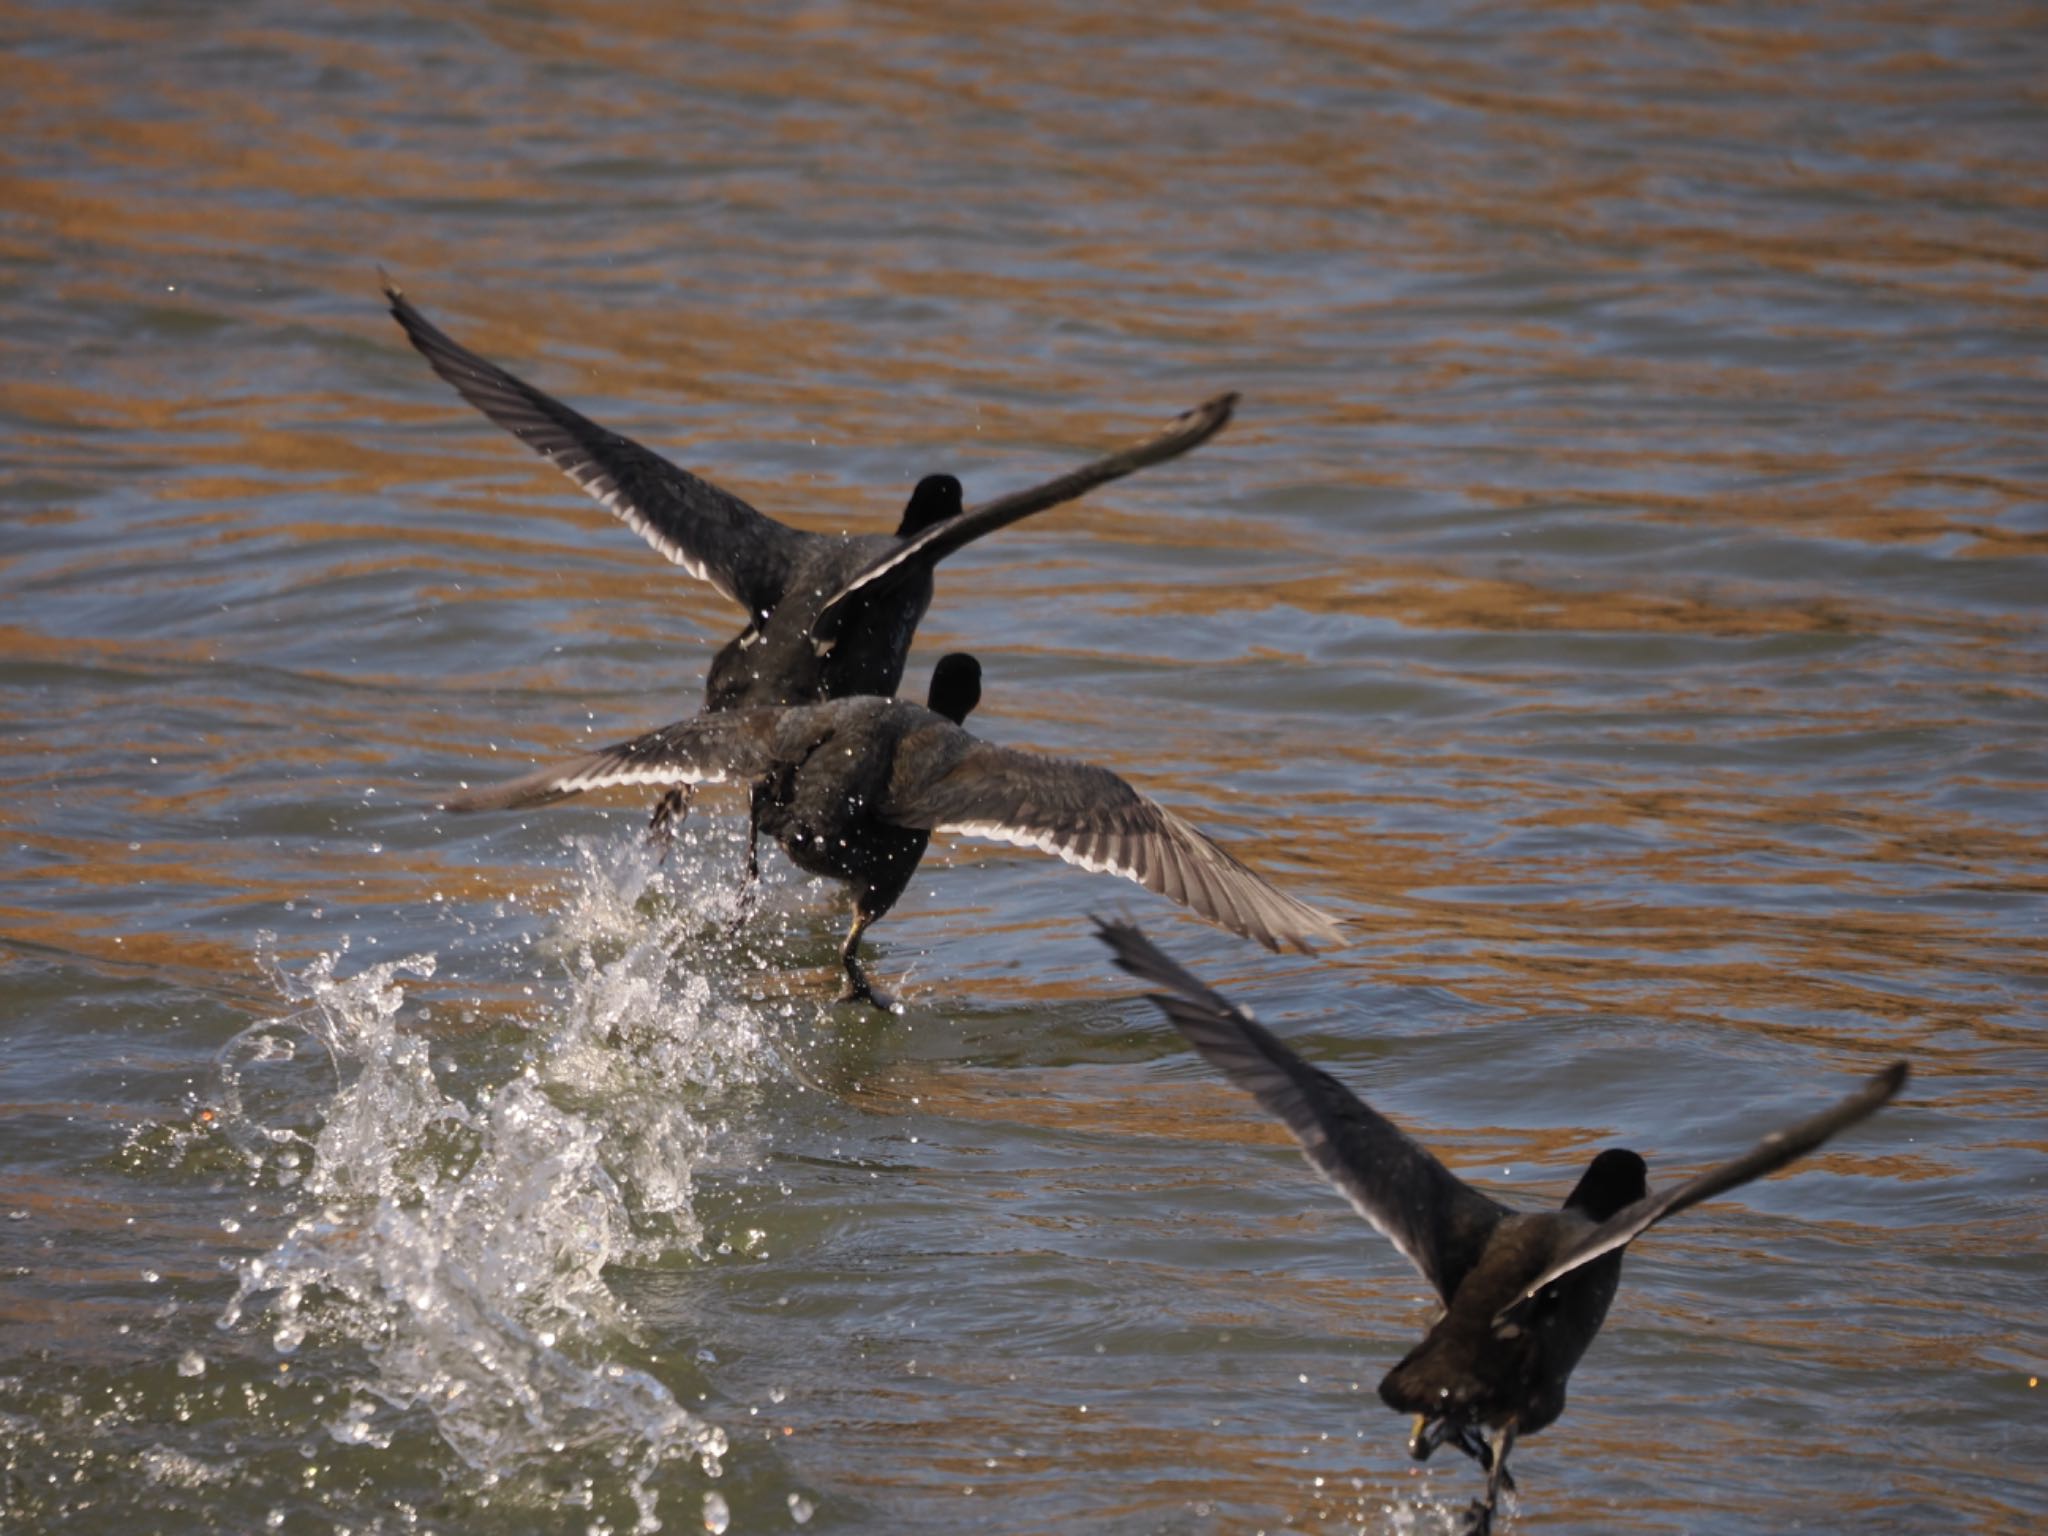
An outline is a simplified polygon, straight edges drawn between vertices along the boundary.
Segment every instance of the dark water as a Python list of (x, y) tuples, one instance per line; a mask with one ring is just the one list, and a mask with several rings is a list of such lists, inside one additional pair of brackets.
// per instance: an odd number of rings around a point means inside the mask
[[(1488, 1186), (1553, 1201), (1596, 1146), (1633, 1144), (1667, 1177), (1720, 1157), (1898, 1055), (1916, 1067), (1908, 1100), (1789, 1175), (1707, 1206), (1641, 1244), (1560, 1426), (1519, 1449), (1519, 1530), (2032, 1532), (2048, 1514), (2042, 1348), (2048, 523), (2048, 35), (2031, 7), (1480, 7), (285, 5), (0, 7), (0, 704), (7, 722), (0, 913), (0, 1523), (25, 1530), (1050, 1532), (1440, 1531), (1477, 1485), (1469, 1466), (1411, 1467), (1372, 1386), (1428, 1319), (1420, 1281), (1110, 971), (1083, 914), (1125, 911)], [(990, 670), (982, 732), (1111, 764), (1352, 920), (1355, 945), (1317, 960), (1273, 959), (1110, 880), (977, 844), (942, 850), (875, 938), (875, 970), (910, 1002), (896, 1022), (828, 1008), (840, 900), (775, 863), (766, 914), (731, 942), (731, 816), (656, 873), (631, 802), (455, 821), (428, 808), (452, 786), (682, 715), (734, 615), (451, 396), (379, 310), (379, 262), (456, 335), (772, 510), (816, 527), (886, 528), (917, 475), (947, 468), (983, 498), (1092, 456), (1222, 387), (1245, 392), (1240, 420), (1200, 453), (1015, 529), (949, 563), (912, 667), (971, 644)]]

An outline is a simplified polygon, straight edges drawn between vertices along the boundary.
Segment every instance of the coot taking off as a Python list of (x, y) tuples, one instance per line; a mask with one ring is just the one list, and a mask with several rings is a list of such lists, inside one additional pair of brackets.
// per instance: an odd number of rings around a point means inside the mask
[[(1409, 1451), (1421, 1460), (1447, 1440), (1490, 1469), (1486, 1497), (1471, 1508), (1471, 1530), (1488, 1530), (1513, 1441), (1550, 1425), (1564, 1409), (1567, 1378), (1597, 1332), (1617, 1288), (1623, 1248), (1664, 1217), (1782, 1167), (1868, 1116), (1896, 1094), (1908, 1076), (1906, 1063), (1893, 1064), (1836, 1107), (1764, 1138), (1747, 1154), (1659, 1194), (1647, 1191), (1645, 1164), (1635, 1152), (1608, 1149), (1594, 1158), (1558, 1212), (1518, 1213), (1469, 1187), (1416, 1142), (1156, 948), (1132, 924), (1097, 922), (1118, 966), (1161, 991), (1148, 995), (1208, 1061), (1285, 1122), (1310, 1162), (1424, 1275), (1446, 1308), (1425, 1339), (1382, 1380), (1378, 1393), (1390, 1407), (1417, 1415)], [(1490, 1447), (1478, 1430), (1497, 1432)]]
[(1157, 434), (1038, 486), (963, 511), (960, 482), (948, 475), (929, 475), (915, 487), (895, 535), (826, 535), (790, 528), (624, 436), (610, 431), (462, 346), (426, 319), (395, 286), (386, 284), (391, 313), (435, 371), (482, 413), (547, 459), (666, 557), (747, 609), (748, 626), (715, 657), (706, 679), (706, 709), (717, 710), (893, 693), (900, 682), (911, 640), (930, 601), (936, 562), (985, 534), (1200, 445), (1229, 421), (1237, 396), (1224, 394), (1182, 415)]
[(611, 786), (747, 782), (755, 826), (778, 840), (798, 867), (847, 882), (855, 889), (855, 917), (840, 954), (848, 977), (842, 999), (892, 1006), (870, 986), (857, 956), (862, 935), (903, 893), (935, 830), (1035, 847), (1087, 868), (1122, 875), (1272, 949), (1341, 938), (1332, 917), (1276, 889), (1189, 823), (1151, 801), (1106, 768), (983, 743), (960, 726), (980, 698), (980, 667), (973, 657), (953, 653), (935, 667), (927, 708), (903, 700), (857, 697), (798, 707), (710, 713), (503, 784), (452, 798), (446, 808), (461, 811), (532, 806)]

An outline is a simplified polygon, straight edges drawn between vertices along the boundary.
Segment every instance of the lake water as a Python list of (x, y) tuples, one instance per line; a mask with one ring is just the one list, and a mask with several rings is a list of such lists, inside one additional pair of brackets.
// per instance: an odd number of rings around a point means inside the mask
[[(1634, 1145), (1666, 1179), (1727, 1155), (1901, 1056), (1916, 1072), (1904, 1100), (1790, 1173), (1695, 1210), (1642, 1242), (1558, 1426), (1518, 1448), (1513, 1530), (1619, 1532), (2036, 1532), (2048, 1519), (2044, 1026), (2048, 755), (2048, 30), (2027, 6), (1420, 6), (288, 4), (150, 3), (0, 9), (0, 679), (8, 789), (0, 813), (0, 1525), (25, 1531), (1102, 1533), (1441, 1532), (1480, 1484), (1459, 1457), (1415, 1468), (1373, 1385), (1430, 1320), (1421, 1282), (1110, 968), (1086, 914), (1128, 915), (1491, 1191), (1550, 1204), (1600, 1145)], [(1271, 957), (1127, 885), (1024, 853), (944, 840), (870, 949), (904, 1016), (830, 1007), (843, 898), (772, 857), (763, 912), (734, 938), (734, 805), (707, 795), (666, 869), (640, 848), (641, 798), (459, 819), (432, 809), (451, 788), (686, 715), (735, 615), (450, 393), (381, 311), (378, 264), (455, 336), (771, 511), (812, 528), (888, 529), (918, 475), (952, 470), (980, 500), (1091, 458), (1226, 387), (1245, 403), (1210, 446), (990, 539), (946, 564), (905, 688), (960, 646), (988, 667), (980, 733), (1111, 765), (1347, 920), (1354, 943), (1313, 959)]]

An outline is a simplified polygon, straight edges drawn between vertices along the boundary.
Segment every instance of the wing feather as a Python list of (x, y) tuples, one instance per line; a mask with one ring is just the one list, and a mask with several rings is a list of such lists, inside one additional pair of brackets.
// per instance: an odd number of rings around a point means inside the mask
[(601, 427), (572, 408), (460, 345), (425, 318), (395, 286), (385, 290), (393, 316), (437, 373), (489, 419), (527, 444), (649, 543), (660, 554), (757, 615), (774, 608), (784, 594), (803, 534), (763, 515), (736, 496), (684, 470), (628, 438)]
[(676, 786), (754, 778), (774, 761), (777, 710), (748, 710), (695, 717), (562, 763), (546, 766), (501, 784), (460, 793), (443, 802), (443, 809), (460, 812), (523, 808), (547, 804), (591, 791), (618, 786)]
[(1312, 1066), (1252, 1017), (1203, 984), (1150, 942), (1135, 925), (1097, 920), (1098, 934), (1122, 969), (1160, 991), (1147, 994), (1206, 1060), (1283, 1121), (1311, 1164), (1349, 1200), (1355, 1209), (1405, 1256), (1448, 1303), (1508, 1209), (1465, 1184), (1430, 1153), (1326, 1073)]
[(1185, 453), (1215, 435), (1230, 419), (1239, 396), (1227, 392), (1181, 414), (1156, 434), (1049, 481), (963, 511), (928, 528), (860, 570), (825, 601), (812, 625), (814, 634), (829, 635), (838, 621), (841, 606), (860, 592), (872, 597), (916, 571), (926, 570), (966, 544), (1032, 514), (1075, 499), (1102, 484)]
[(1519, 1298), (1496, 1316), (1494, 1325), (1511, 1324), (1538, 1292), (1566, 1274), (1623, 1247), (1654, 1224), (1707, 1199), (1772, 1172), (1813, 1151), (1835, 1135), (1867, 1117), (1895, 1096), (1910, 1075), (1907, 1063), (1898, 1061), (1870, 1079), (1861, 1089), (1828, 1110), (1789, 1127), (1766, 1135), (1748, 1152), (1667, 1191), (1653, 1192), (1615, 1214), (1562, 1254), (1527, 1287)]
[(1107, 768), (989, 745), (960, 733), (963, 749), (947, 754), (930, 770), (893, 783), (881, 814), (898, 825), (982, 838), (1035, 848), (1092, 871), (1115, 874), (1175, 900), (1208, 919), (1276, 950), (1286, 945), (1307, 952), (1313, 940), (1342, 940), (1333, 917), (1277, 889), (1192, 825), (1148, 799)]

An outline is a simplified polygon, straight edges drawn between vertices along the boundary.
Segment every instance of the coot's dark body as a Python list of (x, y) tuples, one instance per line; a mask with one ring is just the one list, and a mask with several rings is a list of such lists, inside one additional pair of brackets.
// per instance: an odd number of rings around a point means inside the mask
[(841, 952), (848, 980), (844, 997), (891, 1006), (873, 991), (857, 958), (862, 935), (902, 894), (935, 829), (1035, 847), (1080, 866), (1129, 878), (1273, 949), (1341, 938), (1331, 917), (1278, 890), (1185, 820), (1148, 799), (1114, 773), (1097, 766), (996, 746), (970, 735), (961, 724), (980, 699), (980, 668), (972, 656), (952, 653), (935, 668), (927, 707), (872, 696), (705, 714), (499, 786), (451, 798), (450, 810), (535, 806), (611, 785), (644, 785), (671, 793), (683, 785), (728, 781), (748, 784), (755, 828), (773, 835), (799, 867), (852, 885), (856, 917)]
[(1422, 1341), (1383, 1377), (1378, 1393), (1389, 1406), (1416, 1416), (1409, 1450), (1419, 1460), (1447, 1441), (1489, 1468), (1487, 1492), (1469, 1511), (1469, 1531), (1487, 1532), (1501, 1489), (1513, 1486), (1505, 1463), (1516, 1438), (1548, 1427), (1565, 1409), (1567, 1380), (1597, 1334), (1617, 1291), (1624, 1248), (1648, 1227), (1691, 1205), (1786, 1165), (1872, 1113), (1900, 1090), (1908, 1072), (1897, 1062), (1833, 1108), (1764, 1138), (1752, 1151), (1659, 1194), (1650, 1194), (1643, 1158), (1626, 1149), (1606, 1149), (1592, 1160), (1559, 1211), (1519, 1213), (1474, 1189), (1330, 1075), (1312, 1066), (1257, 1021), (1205, 986), (1127, 923), (1100, 923), (1100, 933), (1121, 968), (1159, 990), (1148, 995), (1205, 1058), (1285, 1122), (1309, 1161), (1430, 1281), (1446, 1308)]
[(950, 475), (928, 475), (916, 485), (894, 534), (830, 534), (801, 530), (764, 515), (740, 498), (591, 419), (453, 340), (394, 287), (386, 286), (390, 310), (412, 344), (466, 400), (555, 466), (672, 562), (713, 586), (748, 612), (748, 624), (715, 658), (706, 678), (705, 710), (812, 703), (857, 695), (893, 695), (900, 683), (913, 636), (933, 597), (933, 571), (940, 560), (982, 536), (1201, 444), (1229, 422), (1237, 396), (1224, 394), (1178, 417), (1159, 433), (1041, 484), (966, 510), (959, 481)]

